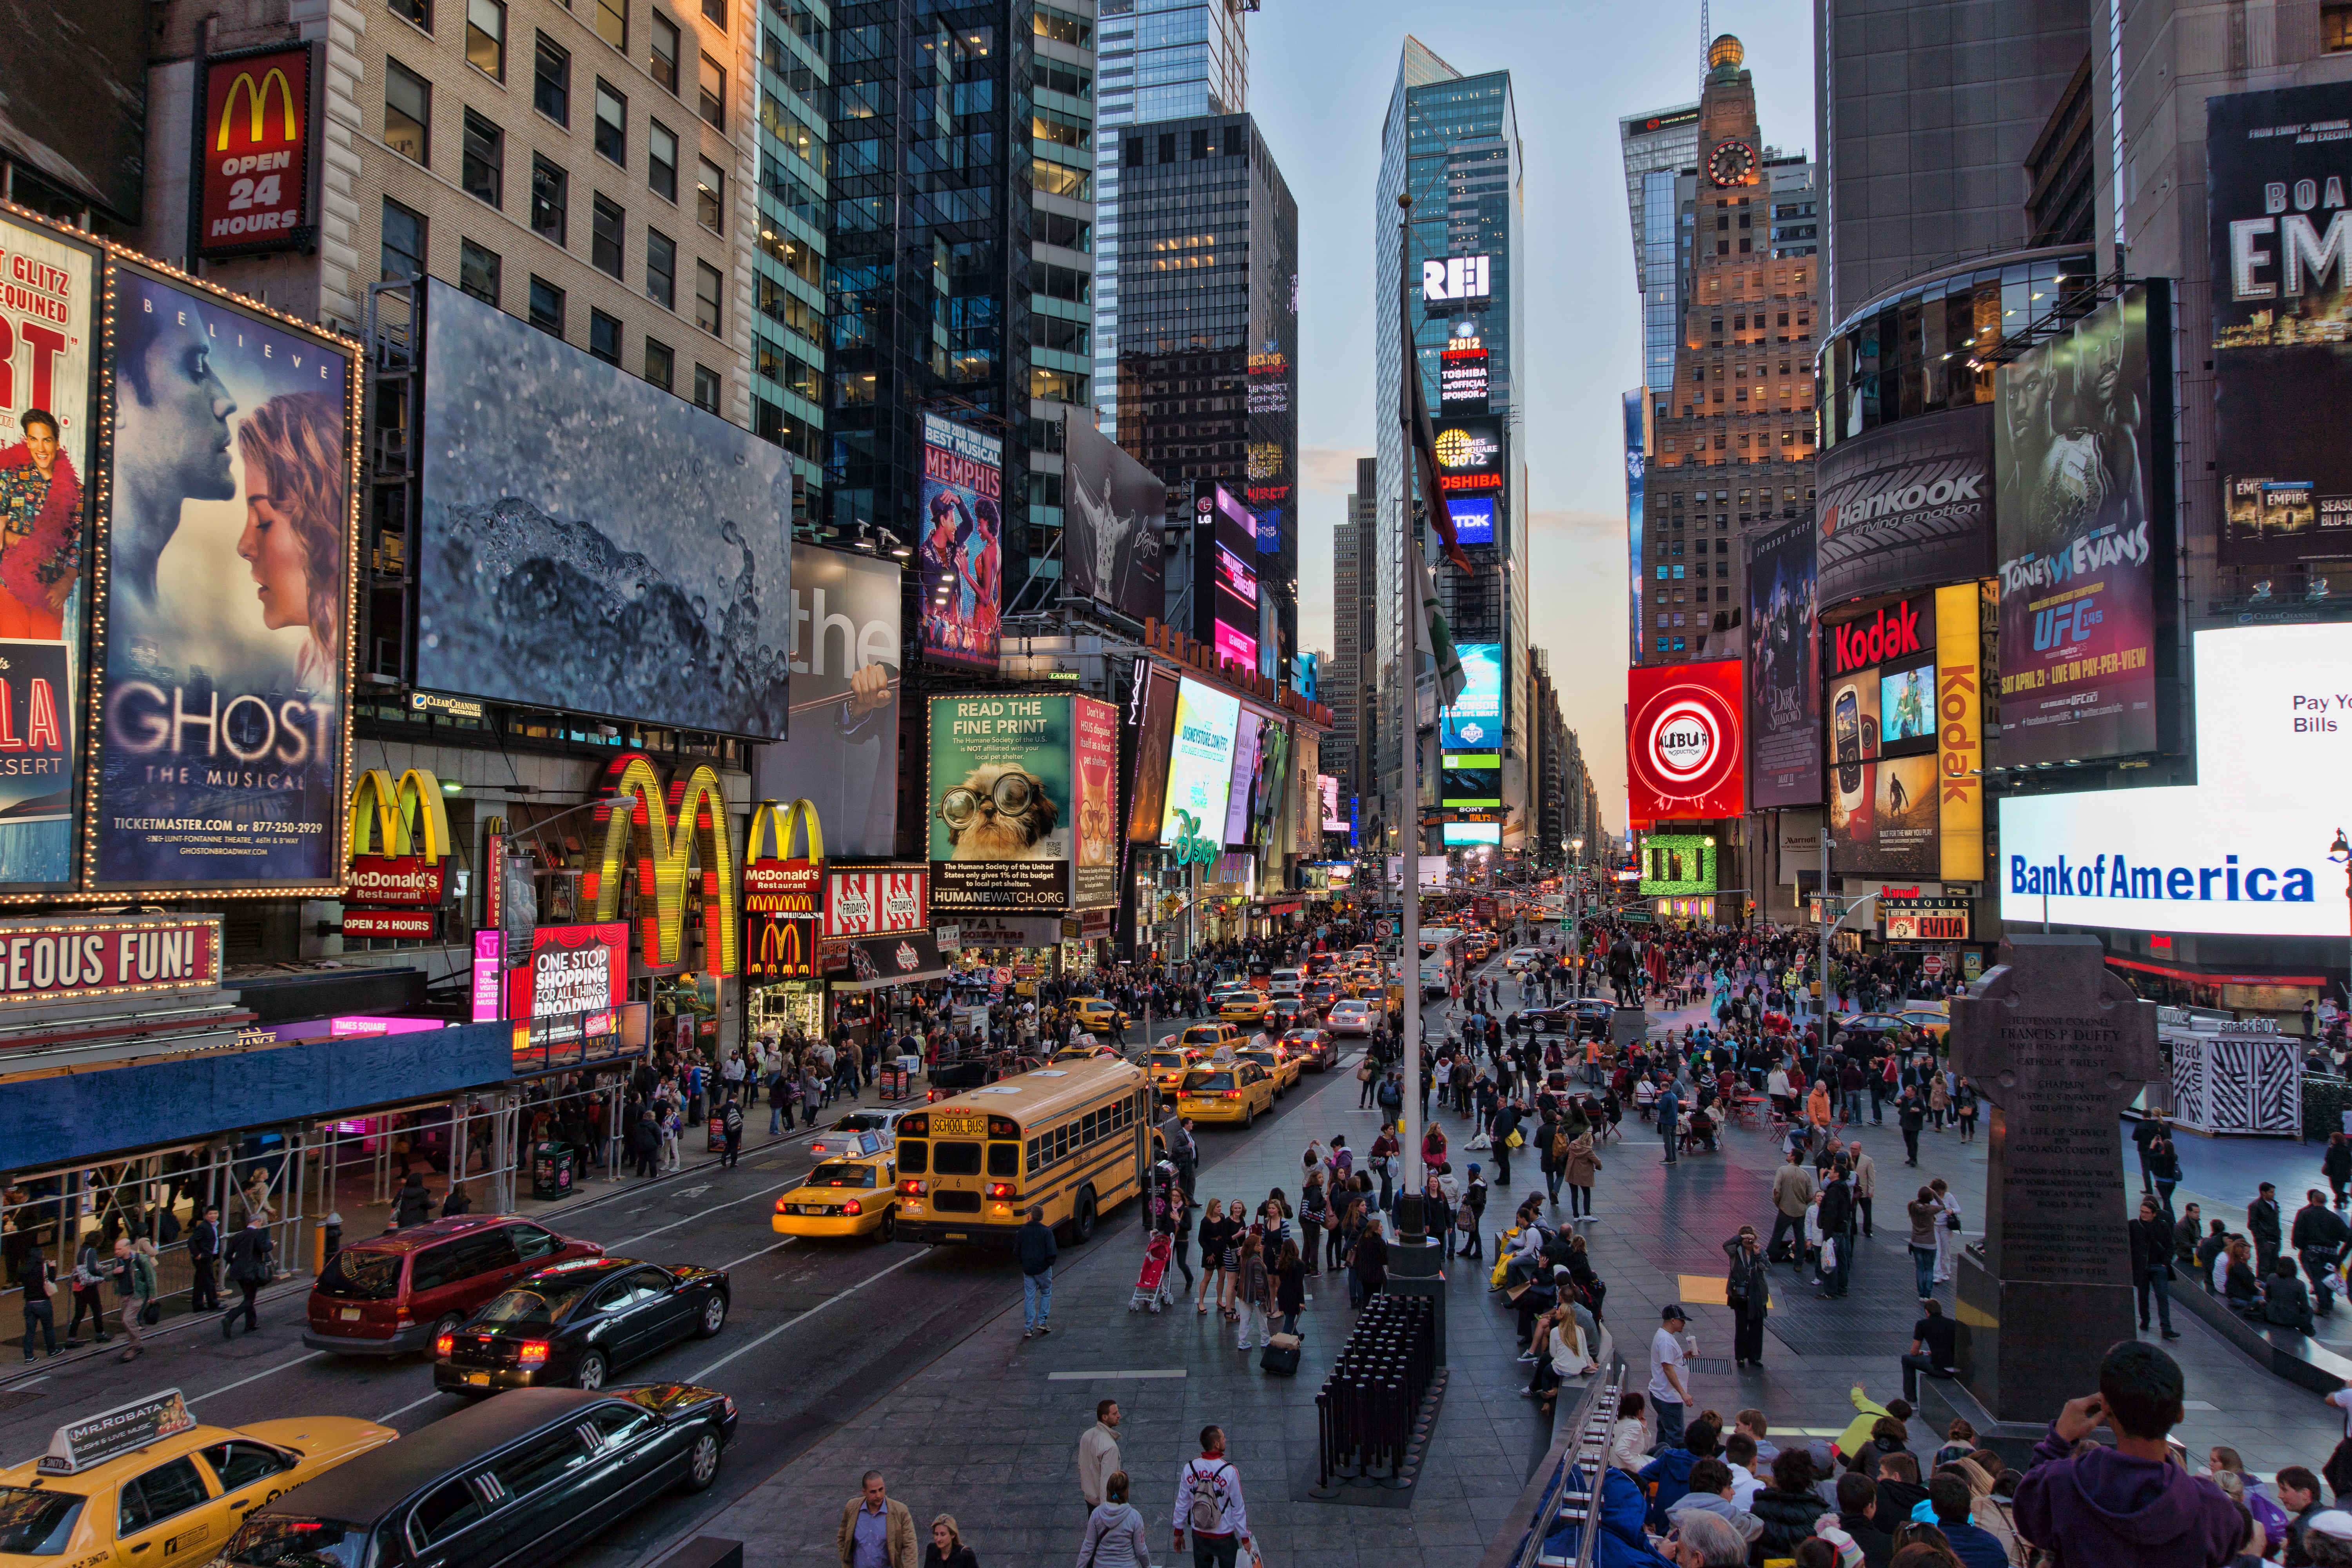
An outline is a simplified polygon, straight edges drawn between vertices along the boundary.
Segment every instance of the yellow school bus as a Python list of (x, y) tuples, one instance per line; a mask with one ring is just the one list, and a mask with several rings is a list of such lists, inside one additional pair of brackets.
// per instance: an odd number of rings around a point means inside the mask
[(1083, 1241), (1092, 1233), (1097, 1215), (1140, 1193), (1152, 1138), (1151, 1090), (1144, 1070), (1122, 1059), (1055, 1062), (903, 1114), (896, 1124), (898, 1183), (898, 1237), (905, 1241), (1010, 1245), (1032, 1205), (1044, 1207), (1045, 1222), (1068, 1240)]

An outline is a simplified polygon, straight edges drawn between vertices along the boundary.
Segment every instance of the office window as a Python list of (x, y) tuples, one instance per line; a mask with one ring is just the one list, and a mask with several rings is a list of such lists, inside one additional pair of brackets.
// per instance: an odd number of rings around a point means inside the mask
[(645, 379), (666, 391), (673, 391), (675, 362), (673, 351), (670, 346), (647, 337), (645, 351)]
[(649, 227), (646, 243), (646, 292), (649, 298), (667, 309), (675, 309), (676, 245), (669, 237)]
[(723, 287), (723, 276), (718, 268), (706, 262), (697, 262), (696, 318), (697, 326), (715, 335), (721, 331), (721, 293)]
[(503, 134), (498, 126), (469, 110), (465, 112), (461, 182), (465, 190), (496, 208), (502, 205), (502, 171)]
[(694, 368), (693, 401), (697, 406), (714, 414), (719, 414), (721, 392), (721, 382), (719, 374), (698, 363)]
[(468, 0), (466, 49), (468, 63), (494, 79), (503, 81), (505, 74), (507, 20), (504, 0)]
[(617, 279), (623, 275), (623, 253), (625, 238), (625, 215), (621, 207), (601, 195), (592, 198), (592, 264)]
[(431, 0), (389, 0), (388, 10), (429, 33), (433, 26)]
[(621, 323), (618, 320), (600, 310), (592, 309), (590, 315), (588, 350), (592, 356), (617, 366), (620, 363)]
[(561, 124), (569, 126), (569, 98), (571, 58), (569, 52), (554, 43), (542, 33), (537, 36), (534, 66), (534, 103), (538, 110)]
[(595, 0), (596, 12), (594, 25), (598, 34), (609, 46), (625, 52), (627, 45), (628, 0)]
[(1127, 167), (1139, 167), (1145, 164), (1147, 144), (1140, 136), (1129, 136), (1124, 140), (1124, 162)]
[(728, 26), (728, 8), (725, 0), (701, 0), (701, 10), (706, 18), (723, 29)]
[(719, 167), (709, 159), (701, 159), (697, 187), (698, 221), (713, 232), (723, 232), (725, 176)]
[(706, 51), (700, 58), (699, 112), (702, 118), (715, 128), (724, 131), (726, 122), (727, 74), (724, 67)]
[(395, 60), (386, 58), (383, 142), (394, 151), (422, 164), (429, 165), (429, 142), (430, 84)]
[(566, 172), (541, 157), (534, 157), (532, 173), (530, 224), (533, 230), (561, 247), (567, 245), (568, 214), (568, 176)]
[(595, 87), (595, 120), (593, 140), (596, 152), (615, 163), (625, 167), (626, 158), (625, 142), (626, 100), (600, 79)]
[(673, 94), (677, 93), (680, 33), (676, 23), (656, 11), (652, 14), (649, 29), (650, 37), (649, 71), (657, 83)]
[(2326, 53), (2352, 52), (2352, 5), (2324, 5), (2321, 9), (2322, 50)]
[(676, 202), (678, 149), (676, 134), (656, 120), (649, 124), (648, 151), (648, 186), (669, 202)]
[(529, 302), (529, 320), (531, 325), (560, 338), (563, 336), (566, 299), (564, 290), (534, 275), (530, 281)]
[(473, 241), (460, 239), (458, 283), (462, 291), (496, 308), (500, 301), (501, 257)]
[(422, 278), (425, 270), (425, 221), (422, 215), (387, 197), (383, 202), (381, 272), (383, 282)]

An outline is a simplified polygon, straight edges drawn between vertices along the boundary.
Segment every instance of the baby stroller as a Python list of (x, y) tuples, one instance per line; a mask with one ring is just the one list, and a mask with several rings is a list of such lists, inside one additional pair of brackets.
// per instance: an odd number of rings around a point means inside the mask
[(1166, 1234), (1155, 1231), (1149, 1240), (1139, 1275), (1129, 1301), (1129, 1311), (1148, 1310), (1156, 1314), (1173, 1302), (1174, 1295), (1168, 1278), (1173, 1251), (1172, 1239)]

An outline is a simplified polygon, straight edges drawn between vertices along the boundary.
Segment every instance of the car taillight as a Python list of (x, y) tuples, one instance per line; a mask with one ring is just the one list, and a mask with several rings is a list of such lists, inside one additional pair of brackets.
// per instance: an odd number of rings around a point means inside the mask
[(913, 1196), (922, 1195), (926, 1190), (926, 1182), (920, 1178), (908, 1177), (900, 1180), (898, 1184), (898, 1190), (904, 1194)]
[(1223, 1098), (1229, 1100), (1237, 1100), (1243, 1097), (1240, 1090), (1234, 1089), (1223, 1091)]
[(435, 1352), (437, 1356), (446, 1358), (451, 1355), (454, 1346), (454, 1333), (446, 1332), (437, 1336), (435, 1344)]
[(845, 1202), (842, 1211), (845, 1215), (855, 1216), (862, 1214), (861, 1201), (852, 1198)]
[(543, 1364), (547, 1361), (550, 1352), (550, 1342), (541, 1341), (525, 1341), (519, 1347), (519, 1364), (529, 1367)]
[(787, 1212), (788, 1205), (787, 1199), (780, 1196), (773, 1205), (773, 1212), (780, 1215)]
[(987, 1196), (992, 1199), (1009, 1199), (1014, 1195), (1014, 1185), (1010, 1183), (990, 1183), (987, 1188)]

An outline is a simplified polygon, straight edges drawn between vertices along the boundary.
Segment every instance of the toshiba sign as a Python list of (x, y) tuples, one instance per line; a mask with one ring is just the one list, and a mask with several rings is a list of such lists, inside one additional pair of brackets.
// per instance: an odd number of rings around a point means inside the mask
[(1630, 815), (1637, 828), (1657, 821), (1709, 819), (1740, 816), (1745, 809), (1740, 717), (1743, 668), (1738, 659), (1669, 666), (1635, 667), (1628, 671), (1627, 742)]

